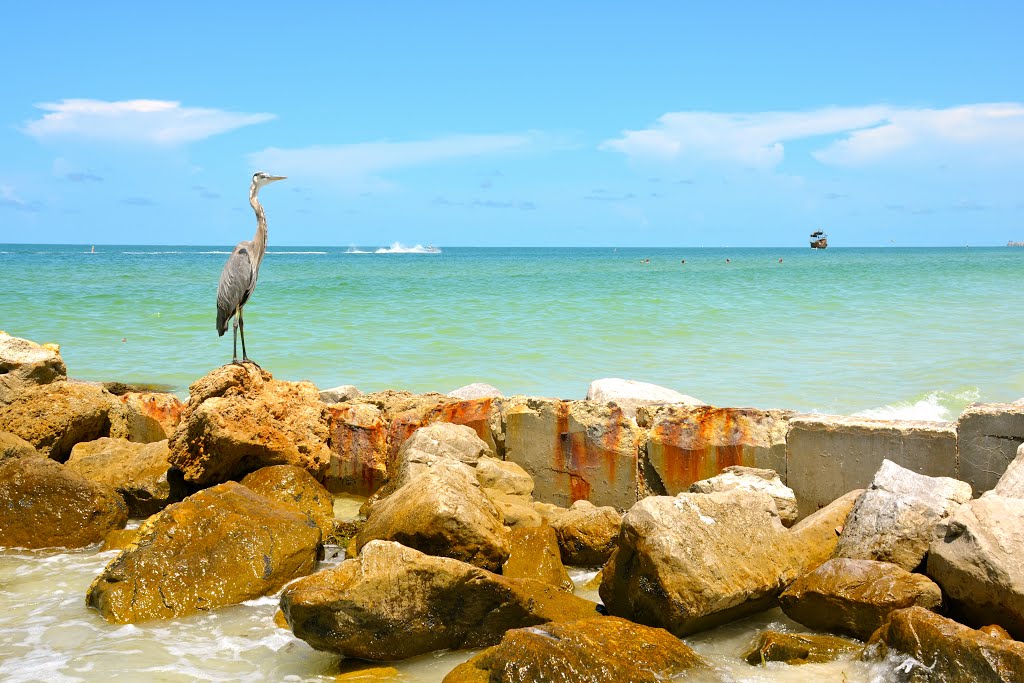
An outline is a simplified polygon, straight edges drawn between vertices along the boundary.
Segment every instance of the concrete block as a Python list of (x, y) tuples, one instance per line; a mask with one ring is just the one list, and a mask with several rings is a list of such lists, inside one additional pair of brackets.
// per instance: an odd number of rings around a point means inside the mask
[(693, 483), (715, 476), (729, 466), (740, 465), (774, 470), (785, 483), (787, 476), (786, 445), (787, 422), (792, 413), (788, 411), (745, 408), (719, 408), (711, 406), (674, 406), (639, 408), (637, 415), (638, 423), (649, 428), (645, 446), (642, 450), (641, 483), (645, 493), (656, 495), (673, 495), (687, 491)]
[(350, 493), (358, 495), (370, 495), (388, 480), (386, 443), (387, 429), (383, 412), (373, 404), (341, 403), (327, 407), (331, 417), (329, 446), (331, 454), (323, 485), (333, 493)]
[(971, 404), (960, 416), (958, 425), (959, 443), (959, 478), (971, 484), (976, 495), (994, 488), (1002, 475), (1015, 457), (1018, 448), (1024, 441), (1024, 403), (1002, 404)]
[(917, 421), (893, 421), (844, 416), (816, 415), (801, 415), (790, 418), (787, 439), (787, 483), (796, 493), (801, 518), (812, 513), (853, 489), (868, 487), (885, 458), (917, 473), (931, 476), (957, 477), (956, 427), (953, 423)]
[(522, 466), (535, 480), (534, 496), (537, 500), (565, 507), (577, 500), (588, 500), (596, 505), (627, 509), (637, 501), (637, 475), (639, 432), (633, 421), (624, 416), (621, 408), (584, 401), (567, 401), (546, 398), (514, 397), (505, 402), (505, 458)]

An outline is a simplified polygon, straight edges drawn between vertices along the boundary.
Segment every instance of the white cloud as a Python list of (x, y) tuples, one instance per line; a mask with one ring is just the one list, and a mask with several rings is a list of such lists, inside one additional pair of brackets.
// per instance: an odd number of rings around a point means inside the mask
[(784, 159), (786, 142), (824, 137), (836, 138), (812, 153), (819, 162), (835, 165), (861, 165), (944, 150), (993, 151), (1015, 145), (1019, 155), (1024, 137), (1024, 104), (1009, 103), (968, 105), (944, 109), (901, 108), (882, 105), (859, 107), (834, 107), (805, 112), (759, 112), (749, 113), (671, 112), (660, 117), (656, 124), (646, 129), (625, 131), (621, 137), (603, 142), (600, 149), (619, 151), (633, 159), (711, 161), (768, 169), (778, 165)]
[(88, 99), (66, 99), (56, 103), (43, 103), (35, 106), (45, 112), (41, 118), (26, 122), (22, 130), (27, 134), (39, 138), (81, 138), (104, 141), (165, 145), (176, 145), (189, 143), (246, 126), (268, 121), (276, 118), (273, 114), (228, 112), (223, 110), (182, 106), (180, 102), (156, 100), (132, 100), (112, 102)]
[(0, 207), (12, 208), (16, 210), (32, 212), (38, 211), (41, 207), (41, 203), (37, 201), (31, 202), (27, 201), (20, 197), (12, 186), (6, 185), (0, 185)]

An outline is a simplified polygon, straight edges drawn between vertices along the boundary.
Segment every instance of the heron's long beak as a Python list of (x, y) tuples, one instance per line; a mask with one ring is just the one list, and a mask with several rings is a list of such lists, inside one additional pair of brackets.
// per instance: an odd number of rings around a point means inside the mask
[(288, 177), (284, 176), (269, 176), (267, 180), (267, 182), (273, 182), (286, 179)]

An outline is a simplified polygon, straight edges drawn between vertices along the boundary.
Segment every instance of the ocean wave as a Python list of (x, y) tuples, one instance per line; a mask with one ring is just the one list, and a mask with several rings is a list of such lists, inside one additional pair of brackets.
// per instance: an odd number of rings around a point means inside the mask
[(976, 387), (957, 392), (933, 391), (919, 398), (857, 412), (854, 416), (888, 420), (912, 420), (941, 422), (954, 420), (967, 405), (978, 400), (981, 394)]
[(323, 255), (329, 253), (325, 251), (267, 251), (266, 254), (281, 254), (304, 255)]
[(374, 253), (379, 254), (434, 254), (441, 253), (440, 249), (431, 245), (425, 246), (418, 244), (410, 247), (403, 245), (399, 242), (395, 242), (389, 247), (382, 247), (377, 249)]
[(369, 254), (374, 252), (362, 250), (358, 248), (353, 246), (348, 248), (344, 253), (349, 254)]
[(228, 254), (232, 253), (231, 251), (219, 250), (212, 250), (208, 251), (199, 251), (194, 253), (203, 254)]

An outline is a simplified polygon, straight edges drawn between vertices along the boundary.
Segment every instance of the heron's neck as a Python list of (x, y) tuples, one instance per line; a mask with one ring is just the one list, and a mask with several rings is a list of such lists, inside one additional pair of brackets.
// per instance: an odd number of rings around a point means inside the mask
[(257, 197), (258, 192), (258, 188), (254, 183), (250, 191), (250, 203), (255, 213), (257, 222), (257, 229), (253, 239), (257, 261), (256, 265), (257, 269), (266, 249), (267, 237), (267, 225), (264, 210)]

